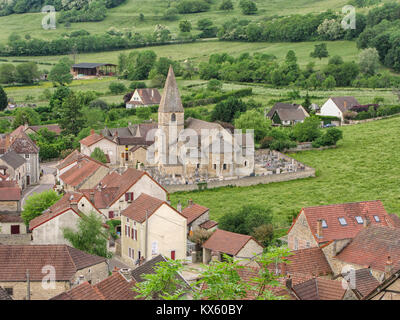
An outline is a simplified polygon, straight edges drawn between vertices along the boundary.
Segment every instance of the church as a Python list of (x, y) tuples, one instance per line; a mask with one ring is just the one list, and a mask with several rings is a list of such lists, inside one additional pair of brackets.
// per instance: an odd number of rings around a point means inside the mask
[[(81, 141), (81, 151), (86, 150), (85, 154), (93, 151), (95, 147), (100, 147), (111, 160), (110, 165), (119, 166), (137, 167), (148, 171), (159, 181), (171, 181), (178, 184), (192, 183), (212, 179), (225, 179), (249, 176), (254, 173), (254, 138), (252, 133), (244, 133), (240, 130), (233, 130), (223, 127), (220, 123), (209, 122), (189, 117), (185, 121), (184, 110), (172, 66), (170, 66), (160, 103), (158, 111), (158, 122), (143, 123), (123, 128), (110, 129), (105, 127), (100, 134), (93, 134)], [(96, 142), (88, 148), (87, 141)], [(107, 145), (107, 150), (103, 150), (102, 145)], [(114, 143), (114, 150), (110, 149)]]

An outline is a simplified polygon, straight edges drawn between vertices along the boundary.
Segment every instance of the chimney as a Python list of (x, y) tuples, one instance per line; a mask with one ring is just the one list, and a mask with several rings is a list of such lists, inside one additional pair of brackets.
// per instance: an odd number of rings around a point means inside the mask
[(393, 269), (393, 262), (390, 256), (388, 256), (388, 258), (386, 262), (384, 274), (385, 278), (386, 279), (390, 277), (392, 273)]
[(91, 191), (90, 194), (90, 201), (93, 205), (94, 203), (94, 191)]
[(318, 238), (322, 238), (323, 236), (322, 219), (318, 219), (320, 220), (317, 220), (317, 236)]
[(191, 207), (193, 205), (193, 201), (194, 200), (190, 199), (188, 201), (188, 207)]
[(180, 201), (178, 201), (177, 207), (177, 211), (180, 212), (182, 212), (182, 205)]
[(367, 216), (365, 214), (363, 221), (363, 227), (368, 227), (369, 223)]
[(90, 135), (96, 134), (95, 133), (94, 129), (91, 129), (90, 131)]
[(291, 276), (289, 275), (287, 279), (286, 280), (286, 284), (287, 290), (288, 288), (291, 292), (292, 290), (293, 289)]

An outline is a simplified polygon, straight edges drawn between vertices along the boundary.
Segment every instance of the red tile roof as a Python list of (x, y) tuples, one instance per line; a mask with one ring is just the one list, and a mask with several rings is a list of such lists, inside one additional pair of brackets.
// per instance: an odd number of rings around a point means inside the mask
[(0, 201), (19, 201), (21, 198), (21, 189), (18, 185), (16, 181), (6, 181), (2, 180), (1, 182), (0, 180)]
[(195, 204), (190, 205), (182, 210), (182, 215), (184, 215), (187, 219), (187, 223), (189, 224), (191, 223), (198, 218), (208, 211), (209, 211), (209, 208), (202, 206), (198, 204), (194, 203)]
[(209, 220), (201, 224), (200, 225), (201, 228), (208, 230), (218, 225), (218, 222), (211, 220)]
[(55, 275), (56, 281), (68, 281), (72, 280), (78, 270), (106, 262), (105, 258), (92, 255), (66, 245), (0, 245), (0, 281), (5, 282), (26, 281), (26, 270), (29, 270), (30, 277), (31, 281), (42, 281), (43, 277), (42, 268), (45, 266), (50, 265), (55, 268)]
[(390, 256), (395, 266), (400, 262), (400, 229), (383, 226), (372, 225), (362, 229), (352, 241), (352, 242), (343, 249), (335, 258), (348, 263), (366, 267), (369, 266), (374, 270), (384, 271), (388, 256)]
[[(311, 207), (303, 208), (299, 215), (303, 212), (304, 213), (311, 230), (317, 242), (322, 243), (334, 240), (354, 238), (359, 231), (363, 229), (363, 224), (358, 223), (355, 217), (359, 216), (364, 220), (367, 216), (367, 220), (372, 224), (383, 225), (385, 226), (394, 224), (383, 206), (382, 202), (378, 200), (374, 201), (370, 201), (339, 204)], [(317, 224), (320, 219), (326, 220), (327, 228), (323, 228), (322, 238), (317, 238)], [(348, 224), (346, 226), (342, 226), (338, 220), (343, 216)], [(381, 222), (376, 222), (374, 216), (378, 216), (380, 221)], [(295, 225), (296, 221), (294, 222), (289, 230)]]
[(392, 222), (393, 222), (393, 227), (398, 228), (400, 228), (400, 217), (396, 214), (389, 214), (390, 217)]
[(377, 287), (378, 287), (380, 283), (372, 274), (371, 270), (369, 268), (365, 268), (363, 269), (359, 269), (354, 271), (354, 277), (355, 275), (354, 281), (354, 283), (350, 277), (350, 279), (346, 279), (348, 282), (349, 286), (355, 293), (358, 297), (360, 299), (368, 294)]
[(23, 220), (19, 214), (0, 214), (0, 223), (23, 223)]
[(58, 135), (60, 134), (62, 130), (58, 124), (48, 124), (50, 125), (45, 125), (31, 126), (27, 127), (29, 128), (36, 132), (43, 128), (47, 128), (48, 130), (48, 131), (56, 133)]
[(105, 137), (100, 134), (94, 133), (92, 133), (92, 134), (81, 140), (80, 139), (80, 143), (88, 147), (98, 142), (103, 139), (105, 139), (113, 143), (115, 143), (115, 142)]
[(79, 157), (83, 157), (85, 156), (78, 151), (79, 150), (74, 150), (73, 152), (69, 154), (66, 158), (60, 161), (56, 168), (60, 170), (64, 168), (78, 160)]
[(73, 288), (72, 289), (54, 297), (50, 300), (134, 300), (138, 294), (131, 289), (135, 286), (135, 280), (128, 281), (125, 277), (118, 272), (114, 272), (112, 275), (95, 285), (92, 285), (87, 282), (85, 282)]
[(146, 213), (148, 218), (163, 204), (168, 204), (164, 201), (156, 198), (143, 193), (135, 200), (123, 211), (122, 211), (121, 215), (125, 216), (142, 224), (146, 219)]
[(219, 229), (217, 229), (206, 242), (203, 243), (202, 247), (214, 251), (229, 254), (234, 256), (238, 254), (241, 249), (252, 239), (254, 240), (254, 238), (250, 236), (231, 232)]
[(309, 280), (298, 284), (293, 285), (293, 290), (298, 298), (301, 300), (342, 300), (346, 292), (346, 291), (342, 286), (342, 282), (323, 278), (313, 278)]

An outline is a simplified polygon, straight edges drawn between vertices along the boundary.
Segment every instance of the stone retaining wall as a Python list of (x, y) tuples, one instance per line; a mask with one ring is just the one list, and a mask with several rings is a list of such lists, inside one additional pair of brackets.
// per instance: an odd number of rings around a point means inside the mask
[(5, 235), (0, 235), (0, 244), (7, 245), (23, 245), (30, 244), (31, 240), (31, 233), (27, 233), (29, 234), (25, 234)]

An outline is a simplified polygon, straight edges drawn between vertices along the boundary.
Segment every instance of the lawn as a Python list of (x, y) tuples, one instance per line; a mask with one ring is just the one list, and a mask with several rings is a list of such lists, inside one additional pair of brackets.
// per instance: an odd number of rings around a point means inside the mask
[(247, 187), (230, 187), (201, 191), (171, 194), (171, 199), (174, 206), (179, 200), (185, 204), (190, 199), (197, 203), (209, 207), (212, 219), (218, 220), (222, 215), (233, 212), (245, 204), (255, 204), (273, 209), (274, 220), (277, 227), (288, 227), (288, 216), (299, 211), (303, 207), (339, 203), (381, 199), (388, 213), (400, 213), (400, 169), (399, 165), (400, 155), (400, 130), (399, 117), (383, 120), (358, 125), (342, 127), (344, 139), (338, 144), (338, 148), (321, 151), (309, 151), (291, 155), (298, 160), (317, 169), (317, 177), (300, 180)]

